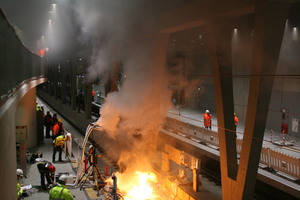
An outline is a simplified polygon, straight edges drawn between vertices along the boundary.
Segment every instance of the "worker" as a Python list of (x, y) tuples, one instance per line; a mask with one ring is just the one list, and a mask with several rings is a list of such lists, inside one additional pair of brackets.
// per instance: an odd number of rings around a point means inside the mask
[(237, 118), (236, 113), (234, 113), (234, 120), (235, 130), (235, 132), (239, 121), (238, 116)]
[(209, 110), (205, 110), (207, 111), (203, 114), (204, 123), (204, 127), (207, 129), (210, 129), (211, 131), (212, 116), (213, 115), (211, 115)]
[(57, 123), (58, 121), (57, 113), (54, 113), (52, 118), (53, 124)]
[(37, 104), (39, 103), (36, 103), (36, 111), (43, 111), (42, 107)]
[(71, 133), (67, 133), (66, 135), (61, 135), (57, 137), (53, 140), (53, 148), (52, 163), (56, 162), (55, 161), (56, 152), (59, 151), (59, 157), (58, 161), (60, 162), (64, 162), (62, 160), (62, 150), (63, 146), (67, 140), (68, 141), (71, 137)]
[(53, 122), (52, 117), (50, 113), (50, 111), (47, 111), (46, 115), (44, 117), (44, 125), (46, 129), (45, 137), (48, 138), (52, 137), (50, 135), (50, 130), (53, 129)]
[(47, 190), (47, 188), (45, 184), (45, 177), (47, 180), (48, 186), (54, 183), (54, 176), (56, 169), (51, 162), (44, 160), (40, 159), (42, 158), (38, 158), (36, 159), (37, 165), (37, 167), (39, 171), (40, 175), (41, 183), (41, 187), (43, 190)]
[(58, 122), (54, 124), (52, 132), (52, 138), (53, 140), (57, 137), (64, 134), (64, 127), (62, 121), (63, 120), (59, 118), (57, 121)]
[(57, 185), (50, 190), (49, 193), (49, 200), (73, 200), (74, 198), (71, 194), (69, 190), (69, 189), (66, 188), (66, 184), (68, 179), (68, 177), (64, 174), (59, 177)]
[(18, 199), (22, 199), (21, 198), (23, 195), (23, 191), (21, 187), (21, 183), (20, 182), (24, 175), (23, 171), (22, 169), (18, 169), (16, 170), (17, 176), (17, 193)]

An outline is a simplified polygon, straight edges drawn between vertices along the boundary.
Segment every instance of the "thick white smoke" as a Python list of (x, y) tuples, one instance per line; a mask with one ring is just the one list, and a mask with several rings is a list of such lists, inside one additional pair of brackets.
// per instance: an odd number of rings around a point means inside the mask
[[(118, 161), (126, 164), (135, 162), (146, 155), (141, 155), (145, 148), (150, 149), (148, 143), (152, 138), (152, 142), (157, 133), (159, 126), (163, 121), (167, 112), (171, 105), (171, 93), (167, 87), (168, 83), (167, 75), (165, 72), (165, 66), (156, 64), (154, 56), (155, 55), (153, 38), (130, 41), (128, 36), (134, 35), (136, 30), (131, 28), (132, 21), (137, 19), (129, 18), (133, 15), (134, 10), (128, 10), (128, 4), (121, 12), (115, 13), (108, 13), (102, 14), (103, 8), (96, 7), (96, 4), (79, 1), (76, 8), (78, 20), (81, 25), (81, 35), (78, 39), (93, 49), (90, 55), (90, 65), (88, 71), (88, 77), (93, 79), (100, 75), (105, 76), (112, 73), (114, 61), (123, 63), (123, 71), (126, 76), (121, 89), (117, 92), (109, 93), (101, 109), (101, 116), (98, 122), (109, 133), (111, 137), (121, 142), (131, 144), (130, 148), (121, 153), (123, 160)], [(108, 151), (113, 152), (113, 144)], [(141, 136), (141, 140), (136, 139)], [(109, 11), (109, 5), (101, 5), (108, 6)], [(126, 154), (131, 156), (124, 156)]]

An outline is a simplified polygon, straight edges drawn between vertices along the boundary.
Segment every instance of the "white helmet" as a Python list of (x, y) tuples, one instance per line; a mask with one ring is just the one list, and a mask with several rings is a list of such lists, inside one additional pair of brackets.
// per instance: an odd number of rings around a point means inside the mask
[(40, 162), (44, 160), (41, 158), (36, 158), (35, 160), (36, 162)]
[(24, 174), (22, 169), (17, 169), (16, 171), (17, 175), (23, 177), (24, 175)]
[(206, 109), (206, 113), (209, 113), (211, 111), (207, 110)]
[(68, 132), (66, 135), (67, 137), (71, 137), (72, 135), (72, 134)]
[(59, 177), (59, 181), (63, 183), (66, 183), (68, 179), (68, 176), (64, 174)]

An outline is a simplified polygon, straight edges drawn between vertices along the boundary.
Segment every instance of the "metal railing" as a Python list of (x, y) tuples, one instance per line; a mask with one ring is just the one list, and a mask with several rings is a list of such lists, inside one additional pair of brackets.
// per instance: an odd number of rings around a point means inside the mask
[[(260, 163), (276, 171), (282, 172), (299, 180), (300, 180), (300, 159), (269, 148), (263, 146), (261, 150)], [(198, 127), (189, 123), (180, 121), (172, 118), (167, 117), (163, 126), (165, 130), (169, 130), (184, 137), (187, 137), (191, 139), (200, 143), (203, 143), (215, 146), (215, 147), (219, 147), (218, 133), (201, 127)], [(242, 144), (243, 140), (236, 138), (236, 145), (237, 153), (240, 154), (242, 149)]]

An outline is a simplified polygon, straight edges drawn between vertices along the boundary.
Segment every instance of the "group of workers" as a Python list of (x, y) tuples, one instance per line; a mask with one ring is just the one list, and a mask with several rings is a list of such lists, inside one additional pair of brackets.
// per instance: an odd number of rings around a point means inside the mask
[(53, 116), (51, 115), (50, 111), (47, 111), (46, 115), (44, 117), (44, 125), (46, 129), (45, 130), (45, 137), (47, 138), (51, 138), (50, 133), (51, 130), (52, 132), (52, 139), (54, 140), (57, 136), (62, 135), (63, 135), (64, 131), (64, 129), (62, 121), (60, 118), (57, 118), (57, 113), (54, 113)]
[[(204, 126), (206, 129), (210, 129), (211, 131), (212, 127), (211, 129), (212, 125), (212, 115), (209, 110), (206, 110), (204, 114), (203, 113), (203, 118)], [(239, 121), (238, 116), (237, 118), (236, 113), (234, 113), (234, 124), (235, 128), (234, 131), (236, 131), (236, 128)]]
[[(59, 177), (57, 182), (55, 182), (55, 174), (56, 168), (52, 163), (55, 163), (56, 152), (59, 152), (59, 156), (58, 161), (62, 162), (62, 152), (64, 144), (72, 137), (71, 133), (65, 133), (65, 132), (61, 118), (57, 118), (57, 114), (51, 115), (50, 111), (47, 111), (46, 115), (43, 117), (45, 129), (45, 138), (52, 138), (53, 151), (52, 158), (52, 162), (47, 161), (40, 158), (35, 159), (40, 176), (41, 190), (49, 190), (49, 199), (72, 200), (74, 199), (70, 192), (66, 187), (67, 179), (68, 181), (68, 176), (62, 175)], [(21, 199), (26, 196), (26, 187), (22, 187), (21, 180), (24, 176), (23, 170), (18, 168), (16, 172), (17, 174), (17, 191), (18, 199)], [(43, 113), (43, 108), (39, 107), (37, 103), (37, 111), (42, 111)], [(46, 187), (45, 178), (47, 181), (47, 185)]]
[[(74, 197), (67, 188), (66, 184), (68, 180), (68, 176), (63, 174), (59, 178), (56, 184), (50, 189), (49, 194), (49, 200), (72, 200), (75, 198)], [(54, 184), (54, 176), (50, 178), (50, 174), (55, 172), (55, 168), (52, 164), (47, 161), (39, 160), (37, 160), (38, 162), (37, 166), (41, 175), (41, 182), (42, 180), (45, 185), (44, 179), (46, 175), (48, 183), (49, 184)], [(24, 176), (23, 170), (22, 169), (18, 169), (16, 170), (17, 176), (17, 192), (18, 200), (24, 198), (22, 197), (26, 197), (25, 193), (26, 189), (22, 188), (21, 180)]]
[[(53, 117), (50, 112), (51, 111), (47, 111), (46, 115), (44, 116), (45, 136), (46, 138), (50, 138), (52, 137), (53, 145), (53, 150), (52, 161), (53, 163), (57, 161), (55, 161), (56, 153), (59, 152), (59, 156), (58, 161), (60, 162), (64, 161), (62, 159), (62, 153), (63, 147), (66, 141), (68, 141), (71, 137), (71, 133), (66, 133), (65, 135), (65, 130), (62, 121), (62, 119), (58, 118), (56, 113), (53, 114)], [(51, 135), (50, 137), (50, 132), (52, 132), (52, 136)]]

